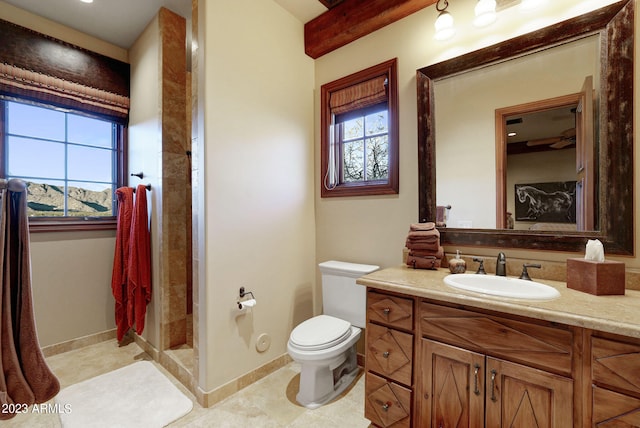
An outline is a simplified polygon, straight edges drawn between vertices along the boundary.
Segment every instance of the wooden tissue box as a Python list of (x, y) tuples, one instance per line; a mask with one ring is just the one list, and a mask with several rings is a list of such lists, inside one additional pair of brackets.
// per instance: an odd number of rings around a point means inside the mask
[(571, 258), (567, 260), (567, 287), (576, 290), (596, 295), (625, 295), (625, 264), (621, 262), (611, 261), (598, 262), (579, 258)]

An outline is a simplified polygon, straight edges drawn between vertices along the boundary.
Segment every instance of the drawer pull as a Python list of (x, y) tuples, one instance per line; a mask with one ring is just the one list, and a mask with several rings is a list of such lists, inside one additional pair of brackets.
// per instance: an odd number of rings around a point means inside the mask
[(390, 353), (389, 351), (385, 351), (382, 355), (385, 359), (389, 357)]
[(390, 308), (384, 308), (383, 311), (384, 315), (387, 316), (390, 314), (391, 310)]
[(477, 363), (474, 367), (474, 394), (476, 395), (480, 395), (480, 393), (478, 385), (479, 384), (478, 379), (479, 371), (480, 367)]
[(491, 370), (491, 400), (494, 402), (498, 401), (495, 395), (495, 379), (497, 374), (496, 370)]
[(391, 405), (391, 403), (389, 402), (386, 403), (382, 405), (382, 410), (386, 412), (387, 412), (389, 408)]

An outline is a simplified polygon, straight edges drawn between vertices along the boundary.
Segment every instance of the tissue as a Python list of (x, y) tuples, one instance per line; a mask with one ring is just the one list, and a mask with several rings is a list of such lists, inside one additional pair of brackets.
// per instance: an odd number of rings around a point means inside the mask
[(567, 287), (576, 290), (595, 295), (625, 295), (625, 263), (616, 261), (605, 261), (603, 245), (598, 239), (587, 241), (585, 254), (584, 258), (571, 258), (567, 259)]
[(585, 256), (585, 260), (600, 262), (604, 262), (605, 258), (604, 257), (604, 251), (603, 244), (597, 239), (593, 240), (588, 240), (586, 245)]
[(256, 304), (257, 303), (255, 299), (249, 299), (247, 300), (238, 302), (238, 308), (241, 310), (254, 307)]

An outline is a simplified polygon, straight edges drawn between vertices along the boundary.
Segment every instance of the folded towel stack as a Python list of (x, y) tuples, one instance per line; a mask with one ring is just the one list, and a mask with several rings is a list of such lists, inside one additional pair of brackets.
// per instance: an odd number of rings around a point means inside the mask
[(444, 250), (440, 243), (440, 234), (432, 221), (425, 223), (415, 223), (410, 225), (410, 229), (406, 241), (406, 246), (409, 250), (406, 263), (410, 267), (421, 269), (435, 269), (440, 267), (444, 256)]

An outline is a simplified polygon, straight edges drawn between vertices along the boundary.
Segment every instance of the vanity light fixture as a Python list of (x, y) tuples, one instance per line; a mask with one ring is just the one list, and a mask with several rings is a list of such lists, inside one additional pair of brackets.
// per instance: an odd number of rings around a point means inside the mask
[(93, 3), (93, 0), (81, 0), (81, 2), (86, 3)]
[(436, 8), (439, 14), (435, 22), (435, 32), (434, 39), (441, 41), (447, 40), (451, 38), (455, 35), (455, 31), (453, 16), (449, 12), (445, 11), (449, 4), (447, 0), (442, 1), (443, 6), (441, 6), (441, 0), (438, 0), (436, 4)]
[(475, 17), (473, 22), (474, 26), (479, 27), (483, 27), (492, 24), (497, 19), (496, 12), (496, 0), (478, 0), (478, 1), (475, 7)]

